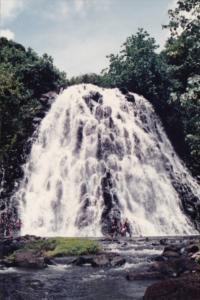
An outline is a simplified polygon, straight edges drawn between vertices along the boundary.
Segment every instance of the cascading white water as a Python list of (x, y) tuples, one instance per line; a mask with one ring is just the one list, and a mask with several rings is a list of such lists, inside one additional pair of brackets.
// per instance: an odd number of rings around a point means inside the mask
[(105, 210), (106, 204), (105, 192), (109, 193), (112, 201), (111, 212), (116, 206), (123, 217), (127, 217), (132, 224), (134, 234), (153, 235), (195, 234), (195, 230), (181, 208), (181, 202), (178, 194), (172, 184), (169, 169), (188, 183), (194, 194), (199, 194), (197, 185), (175, 153), (151, 105), (142, 97), (134, 94), (135, 103), (128, 102), (123, 94), (117, 89), (104, 89), (91, 85), (82, 84), (70, 87), (60, 94), (39, 126), (37, 138), (33, 143), (29, 159), (24, 168), (25, 176), (15, 196), (18, 200), (22, 222), (22, 234), (78, 236), (101, 236), (102, 214)]

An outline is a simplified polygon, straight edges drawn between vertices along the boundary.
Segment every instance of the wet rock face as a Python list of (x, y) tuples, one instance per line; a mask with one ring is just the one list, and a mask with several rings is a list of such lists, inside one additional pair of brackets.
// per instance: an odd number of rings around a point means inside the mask
[(119, 207), (119, 201), (117, 195), (114, 191), (113, 187), (115, 186), (114, 181), (110, 172), (106, 172), (104, 177), (102, 178), (101, 183), (102, 192), (104, 203), (104, 207), (101, 218), (102, 224), (102, 232), (105, 234), (110, 234), (111, 224), (111, 220), (113, 216), (118, 219), (118, 226), (120, 226), (121, 216), (120, 210)]
[[(21, 135), (18, 139), (17, 143), (14, 150), (12, 154), (5, 154), (1, 162), (0, 167), (0, 219), (2, 219), (2, 214), (10, 214), (6, 225), (8, 227), (17, 217), (17, 203), (10, 203), (10, 199), (14, 192), (19, 186), (19, 182), (24, 175), (22, 167), (25, 162), (27, 157), (30, 153), (32, 142), (29, 138), (32, 136), (36, 128), (43, 118), (48, 110), (55, 99), (57, 95), (55, 92), (48, 92), (50, 93), (43, 94), (39, 100), (38, 98), (38, 109), (32, 121), (31, 119), (28, 128), (28, 136)], [(5, 231), (0, 230), (0, 237), (2, 237), (6, 234)]]
[(155, 259), (156, 260), (151, 267), (151, 271), (158, 272), (164, 276), (167, 277), (175, 277), (182, 276), (185, 272), (190, 273), (196, 272), (200, 272), (200, 265), (195, 262), (195, 258), (193, 255), (199, 251), (199, 245), (195, 242), (191, 241), (191, 243), (174, 245), (169, 245), (165, 246), (163, 252), (160, 256)]
[(24, 251), (19, 251), (15, 252), (15, 255), (13, 259), (10, 259), (4, 260), (4, 264), (9, 267), (18, 267), (36, 269), (42, 269), (47, 267), (47, 265), (45, 261), (45, 258), (38, 253), (33, 252), (35, 251), (29, 250), (22, 250)]
[[(195, 300), (199, 299), (200, 291), (200, 265), (197, 263), (199, 255), (199, 248), (198, 239), (196, 239), (189, 241), (184, 240), (178, 243), (170, 244), (165, 238), (164, 244), (166, 245), (161, 255), (155, 258), (153, 263), (147, 271), (142, 278), (153, 278), (163, 280), (148, 287), (146, 291), (143, 300), (176, 300), (180, 299), (187, 300), (193, 299)], [(129, 274), (129, 280), (141, 279), (141, 274), (137, 274), (140, 276), (134, 276), (134, 274)], [(159, 241), (162, 245), (163, 240)]]
[(176, 174), (171, 174), (172, 180), (172, 184), (173, 186), (177, 192), (181, 200), (183, 210), (190, 218), (195, 225), (198, 231), (199, 229), (200, 231), (200, 200), (193, 192), (190, 186), (185, 182), (183, 178), (181, 178)]
[(181, 205), (184, 212), (190, 219), (195, 226), (198, 231), (200, 230), (200, 198), (197, 196), (189, 185), (187, 181), (187, 175), (186, 173), (180, 174), (174, 171), (173, 165), (172, 165), (167, 157), (163, 153), (162, 158), (162, 159), (164, 163), (166, 172), (168, 173), (171, 180), (172, 185), (177, 193), (181, 201)]
[[(23, 221), (22, 232), (38, 234), (51, 231), (53, 235), (59, 234), (74, 235), (78, 234), (95, 236), (110, 233), (113, 214), (117, 212), (119, 221), (127, 216), (134, 230), (134, 234), (154, 235), (163, 233), (163, 235), (192, 233), (194, 228), (180, 209), (180, 199), (183, 199), (183, 206), (192, 219), (198, 220), (198, 215), (196, 211), (198, 201), (194, 196), (196, 188), (191, 177), (180, 163), (169, 142), (157, 117), (149, 103), (142, 97), (130, 94), (127, 90), (122, 90), (123, 95), (116, 89), (108, 90), (89, 85), (81, 85), (71, 87), (58, 97), (52, 108), (45, 117), (44, 122), (38, 127), (36, 139), (32, 144), (31, 154), (26, 164), (24, 178), (14, 196), (18, 202), (21, 209), (21, 217)], [(51, 103), (52, 95), (46, 94), (40, 101), (44, 109), (34, 120), (34, 124), (38, 124)], [(188, 180), (181, 181), (179, 188), (179, 176), (188, 175)], [(41, 201), (47, 210), (42, 214)], [(61, 182), (58, 186), (57, 184), (58, 177)], [(31, 214), (34, 206), (35, 215)], [(38, 153), (37, 158), (33, 153)], [(145, 220), (140, 220), (143, 215)], [(45, 158), (49, 158), (48, 164)], [(39, 178), (45, 178), (44, 182)], [(33, 179), (37, 176), (38, 181)], [(187, 184), (191, 189), (187, 188)]]
[(85, 102), (89, 108), (92, 113), (94, 106), (94, 102), (95, 102), (101, 105), (103, 103), (103, 99), (102, 95), (98, 92), (94, 91), (92, 91), (87, 95), (82, 98), (86, 101)]
[(155, 271), (149, 272), (151, 271), (147, 271), (145, 272), (141, 272), (139, 273), (135, 272), (129, 273), (126, 275), (126, 279), (129, 281), (142, 280), (159, 280), (164, 278), (164, 276), (159, 272)]
[(176, 300), (180, 299), (185, 300), (199, 300), (200, 292), (200, 276), (199, 274), (195, 274), (193, 275), (185, 276), (184, 278), (180, 278), (175, 280), (167, 280), (153, 284), (152, 286), (148, 287), (146, 291), (143, 299), (146, 300)]
[[(164, 239), (164, 242), (165, 246), (161, 255), (156, 256), (151, 259), (151, 263), (146, 269), (139, 272), (135, 272), (131, 271), (127, 274), (126, 279), (130, 281), (139, 280), (151, 279), (160, 280), (167, 280), (173, 278), (177, 278), (182, 277), (186, 275), (193, 274), (200, 274), (200, 264), (197, 263), (199, 258), (199, 249), (198, 238), (192, 240), (183, 240), (176, 243), (174, 240), (172, 244), (169, 239)], [(153, 243), (154, 247), (159, 247), (159, 244)], [(163, 243), (163, 239), (159, 241), (161, 246)]]
[(81, 256), (76, 259), (72, 262), (73, 264), (79, 266), (90, 265), (93, 267), (103, 268), (108, 267), (118, 267), (124, 265), (126, 261), (127, 260), (119, 255), (108, 253), (107, 254), (103, 254), (94, 256)]
[(0, 240), (0, 259), (1, 259), (5, 256), (7, 256), (14, 252), (14, 251), (18, 250), (24, 246), (24, 242), (17, 239), (3, 239), (5, 240)]
[(39, 100), (40, 102), (43, 106), (43, 107), (48, 109), (55, 100), (56, 96), (57, 98), (57, 93), (50, 91), (52, 92), (50, 92), (43, 94)]

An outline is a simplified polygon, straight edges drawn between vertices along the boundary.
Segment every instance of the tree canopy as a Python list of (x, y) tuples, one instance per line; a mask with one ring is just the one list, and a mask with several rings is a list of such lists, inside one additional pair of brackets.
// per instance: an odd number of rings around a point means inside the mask
[(51, 90), (58, 91), (60, 87), (80, 83), (91, 83), (106, 87), (117, 87), (126, 89), (143, 95), (150, 101), (161, 118), (167, 133), (177, 152), (186, 163), (194, 175), (200, 175), (200, 4), (199, 0), (179, 0), (175, 9), (169, 10), (169, 23), (163, 26), (164, 30), (168, 29), (170, 33), (169, 37), (163, 50), (159, 52), (157, 42), (144, 29), (140, 29), (134, 34), (127, 38), (118, 54), (108, 54), (108, 68), (103, 70), (100, 75), (92, 73), (74, 77), (67, 81), (65, 74), (53, 66), (53, 59), (45, 53), (41, 58), (31, 49), (26, 49), (21, 45), (3, 38), (0, 41), (1, 45), (0, 52), (1, 59), (0, 66), (0, 156), (12, 150), (20, 138), (28, 135), (30, 125), (40, 106), (38, 99), (42, 94)]
[(40, 107), (40, 103), (38, 100), (41, 95), (49, 91), (59, 91), (60, 88), (67, 86), (66, 74), (54, 67), (52, 58), (45, 53), (41, 58), (30, 48), (26, 49), (21, 45), (12, 41), (9, 41), (5, 38), (0, 38), (0, 55), (1, 59), (0, 64), (0, 160), (6, 156), (13, 156), (20, 146), (23, 146), (28, 136), (29, 136), (33, 118), (36, 114)]

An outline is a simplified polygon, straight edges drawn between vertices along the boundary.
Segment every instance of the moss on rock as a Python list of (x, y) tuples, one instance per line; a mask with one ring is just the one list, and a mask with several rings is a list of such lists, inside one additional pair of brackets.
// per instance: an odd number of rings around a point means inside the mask
[(77, 238), (57, 237), (52, 238), (40, 238), (27, 240), (20, 249), (18, 249), (6, 257), (9, 259), (14, 260), (17, 253), (27, 251), (31, 251), (36, 254), (45, 257), (68, 256), (77, 256), (86, 254), (96, 254), (100, 251), (100, 247), (97, 241), (92, 240), (84, 238)]

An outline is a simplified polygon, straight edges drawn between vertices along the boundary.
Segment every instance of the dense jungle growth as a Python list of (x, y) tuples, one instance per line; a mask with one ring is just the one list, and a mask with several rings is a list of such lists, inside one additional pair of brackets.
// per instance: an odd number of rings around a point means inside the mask
[(94, 74), (87, 74), (72, 78), (68, 81), (64, 72), (60, 72), (53, 64), (53, 59), (45, 53), (41, 58), (30, 48), (26, 49), (21, 45), (5, 38), (0, 38), (0, 159), (0, 163), (7, 161), (14, 160), (21, 163), (20, 157), (24, 151), (24, 147), (28, 138), (33, 132), (32, 120), (40, 113), (41, 104), (39, 100), (42, 94), (52, 91), (59, 92), (60, 88), (64, 88), (70, 85), (80, 83), (91, 83), (105, 87), (120, 87), (124, 93), (128, 90), (141, 94), (151, 102), (162, 120), (165, 128), (176, 150), (195, 176), (200, 176), (200, 5), (199, 0), (180, 0), (176, 9), (169, 11), (169, 24), (162, 27), (170, 29), (170, 35), (163, 50), (159, 53), (156, 41), (143, 29), (139, 29), (137, 33), (127, 38), (118, 55), (108, 55), (109, 65), (100, 75)]

